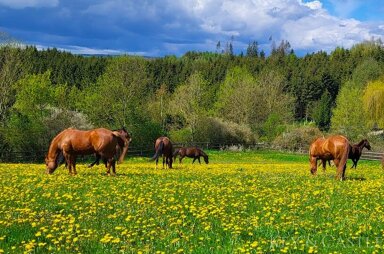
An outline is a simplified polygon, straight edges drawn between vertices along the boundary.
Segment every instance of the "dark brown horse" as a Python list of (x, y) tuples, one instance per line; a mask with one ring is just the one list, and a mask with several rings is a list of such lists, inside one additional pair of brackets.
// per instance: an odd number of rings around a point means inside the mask
[(112, 131), (107, 129), (101, 128), (85, 131), (69, 128), (59, 133), (51, 142), (48, 153), (45, 159), (47, 169), (46, 173), (52, 174), (58, 166), (59, 155), (62, 153), (68, 166), (69, 174), (77, 174), (76, 169), (76, 159), (78, 155), (83, 155), (94, 154), (107, 162), (106, 164), (107, 172), (109, 175), (111, 166), (114, 174), (116, 173), (115, 166), (116, 161), (114, 157), (117, 151), (116, 147), (119, 146), (122, 150), (118, 163), (122, 162), (128, 150), (128, 148), (131, 138), (126, 130), (124, 129), (117, 131)]
[(200, 157), (203, 157), (206, 164), (210, 163), (209, 162), (208, 159), (208, 155), (203, 151), (200, 148), (194, 147), (183, 148), (185, 147), (178, 149), (173, 153), (174, 160), (176, 160), (176, 158), (179, 154), (179, 162), (182, 163), (182, 159), (185, 157), (193, 158), (193, 160), (192, 164), (194, 163), (196, 159), (198, 160), (199, 164), (201, 164), (200, 159)]
[(364, 148), (368, 148), (366, 149), (371, 150), (371, 147), (369, 142), (367, 139), (363, 139), (358, 143), (351, 146), (348, 158), (352, 160), (353, 164), (351, 168), (353, 168), (353, 166), (356, 170), (357, 164), (362, 154), (363, 147)]
[[(163, 167), (164, 169), (164, 164), (170, 168), (172, 168), (172, 160), (173, 150), (173, 146), (169, 138), (167, 137), (159, 137), (155, 142), (155, 153), (151, 160), (156, 160), (156, 167), (157, 169), (158, 160), (161, 155), (163, 158)], [(165, 157), (165, 161), (164, 159)]]
[(345, 179), (345, 175), (346, 165), (350, 149), (350, 145), (348, 140), (345, 136), (337, 135), (335, 136), (331, 136), (327, 138), (319, 138), (314, 141), (311, 145), (309, 151), (309, 157), (311, 169), (311, 173), (315, 175), (317, 171), (317, 161), (320, 160), (323, 162), (323, 166), (325, 169), (325, 162), (328, 160), (333, 160), (337, 170), (336, 178), (341, 180)]

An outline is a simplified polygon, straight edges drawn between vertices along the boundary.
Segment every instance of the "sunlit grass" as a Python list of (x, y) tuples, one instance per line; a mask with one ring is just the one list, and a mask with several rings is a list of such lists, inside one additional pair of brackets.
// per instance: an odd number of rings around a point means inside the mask
[(316, 177), (310, 176), (307, 156), (256, 151), (239, 153), (229, 152), (209, 152), (210, 164), (192, 165), (190, 159), (184, 159), (181, 165), (176, 161), (172, 170), (155, 170), (154, 162), (148, 162), (148, 158), (130, 158), (117, 168), (118, 177), (106, 177), (103, 165), (89, 169), (84, 165), (78, 165), (78, 176), (70, 176), (62, 165), (53, 175), (45, 175), (43, 164), (0, 164), (0, 253), (163, 253), (317, 253), (360, 253), (364, 251), (382, 253), (384, 245), (384, 226), (383, 171), (377, 162), (359, 162), (358, 170), (347, 170), (347, 181), (335, 181), (335, 167), (328, 168), (327, 172), (319, 171)]

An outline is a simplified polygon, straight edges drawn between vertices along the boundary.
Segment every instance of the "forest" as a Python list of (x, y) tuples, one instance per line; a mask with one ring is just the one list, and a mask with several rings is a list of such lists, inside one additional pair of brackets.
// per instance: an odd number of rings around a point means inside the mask
[(155, 139), (161, 135), (167, 135), (175, 142), (205, 142), (225, 144), (250, 144), (264, 142), (283, 149), (294, 150), (305, 148), (313, 137), (335, 133), (346, 135), (352, 142), (368, 136), (377, 145), (383, 144), (384, 136), (380, 131), (384, 128), (384, 49), (382, 41), (373, 39), (356, 45), (349, 49), (338, 47), (329, 53), (321, 51), (298, 57), (287, 40), (273, 46), (268, 57), (263, 50), (259, 50), (257, 42), (250, 43), (245, 53), (235, 55), (232, 50), (217, 50), (213, 52), (188, 52), (179, 57), (169, 56), (154, 58), (127, 55), (113, 56), (81, 56), (53, 49), (39, 50), (35, 46), (17, 47), (3, 44), (0, 48), (0, 161), (42, 161), (52, 138), (62, 130), (69, 127), (84, 129), (100, 127), (115, 129), (125, 126), (132, 135), (132, 147), (152, 147)]

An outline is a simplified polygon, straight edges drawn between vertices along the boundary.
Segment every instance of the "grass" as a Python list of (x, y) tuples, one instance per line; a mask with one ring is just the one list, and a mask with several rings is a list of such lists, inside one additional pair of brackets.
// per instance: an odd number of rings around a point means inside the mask
[(182, 165), (175, 163), (173, 170), (154, 170), (154, 163), (145, 158), (130, 158), (117, 167), (118, 177), (107, 177), (102, 165), (89, 170), (85, 165), (78, 165), (78, 176), (71, 177), (62, 166), (52, 175), (45, 175), (43, 164), (0, 164), (0, 253), (207, 253), (361, 253), (365, 251), (371, 253), (382, 253), (384, 246), (384, 228), (383, 171), (378, 162), (360, 161), (357, 170), (347, 170), (347, 180), (343, 182), (334, 180), (335, 167), (328, 168), (326, 172), (319, 171), (318, 176), (312, 177), (309, 172), (308, 156), (264, 151), (228, 152), (209, 151), (210, 165), (192, 165), (190, 159), (185, 158)]

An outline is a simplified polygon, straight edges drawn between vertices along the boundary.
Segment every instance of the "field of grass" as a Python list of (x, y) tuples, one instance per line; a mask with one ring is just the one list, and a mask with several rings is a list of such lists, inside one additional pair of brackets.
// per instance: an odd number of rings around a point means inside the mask
[(78, 165), (78, 176), (70, 176), (62, 165), (53, 175), (44, 175), (44, 164), (0, 164), (0, 253), (243, 253), (384, 253), (384, 172), (378, 162), (359, 161), (358, 170), (348, 169), (346, 173), (347, 181), (335, 181), (335, 167), (328, 168), (326, 172), (319, 171), (316, 177), (310, 176), (307, 156), (263, 151), (245, 152), (225, 152), (209, 151), (210, 165), (192, 165), (190, 159), (185, 158), (182, 165), (176, 162), (171, 170), (155, 169), (155, 165), (146, 158), (129, 158), (122, 164), (117, 166), (117, 177), (106, 176), (103, 165), (89, 169), (83, 164)]

